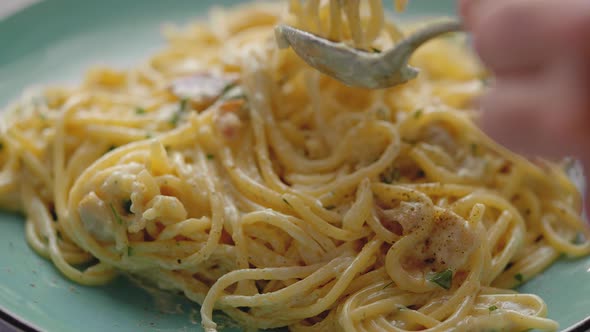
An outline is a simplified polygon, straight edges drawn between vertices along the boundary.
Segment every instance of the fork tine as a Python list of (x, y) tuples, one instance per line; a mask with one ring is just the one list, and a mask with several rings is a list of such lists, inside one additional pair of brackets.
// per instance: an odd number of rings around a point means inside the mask
[(377, 54), (351, 48), (342, 43), (337, 43), (287, 25), (280, 25), (275, 28), (275, 36), (280, 48), (286, 48), (290, 46), (298, 56), (311, 66), (326, 74), (335, 78), (348, 85), (369, 88), (385, 88), (404, 83), (416, 77), (419, 71), (407, 65), (410, 56), (420, 45), (433, 38), (445, 33), (462, 30), (461, 22), (451, 21), (431, 25), (415, 33), (403, 40), (391, 50), (384, 53)]
[(290, 46), (298, 56), (311, 66), (328, 75), (336, 78), (346, 83), (351, 76), (359, 74), (357, 69), (366, 67), (377, 58), (375, 54), (364, 52), (347, 46), (342, 43), (337, 43), (287, 25), (282, 24), (275, 27), (275, 34), (280, 48), (286, 48)]

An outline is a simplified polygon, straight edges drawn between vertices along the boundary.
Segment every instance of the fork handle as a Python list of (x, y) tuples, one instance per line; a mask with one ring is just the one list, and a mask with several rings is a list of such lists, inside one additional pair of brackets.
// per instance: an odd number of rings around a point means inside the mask
[(410, 56), (416, 49), (426, 42), (441, 35), (452, 32), (463, 31), (463, 24), (459, 21), (454, 20), (450, 21), (435, 23), (413, 33), (409, 36), (401, 41), (389, 52), (384, 55), (387, 59), (393, 62), (399, 62), (401, 57), (406, 58)]

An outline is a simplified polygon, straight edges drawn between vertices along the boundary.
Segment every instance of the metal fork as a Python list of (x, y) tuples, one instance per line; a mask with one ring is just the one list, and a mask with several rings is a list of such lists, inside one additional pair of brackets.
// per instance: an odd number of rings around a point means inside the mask
[(418, 74), (419, 70), (408, 65), (408, 61), (413, 52), (423, 44), (428, 41), (443, 34), (462, 30), (462, 23), (453, 20), (432, 24), (414, 33), (400, 41), (395, 47), (390, 50), (380, 53), (369, 52), (353, 48), (341, 43), (334, 42), (315, 35), (284, 24), (278, 25), (275, 29), (275, 36), (280, 48), (286, 48), (290, 47), (307, 63), (318, 70), (348, 85), (373, 89), (386, 88), (404, 83), (415, 78)]

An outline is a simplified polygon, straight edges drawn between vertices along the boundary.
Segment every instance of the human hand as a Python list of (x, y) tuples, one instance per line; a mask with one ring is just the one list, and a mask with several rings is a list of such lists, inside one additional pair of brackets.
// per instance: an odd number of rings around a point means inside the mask
[[(474, 47), (487, 67), (491, 70), (495, 77), (489, 92), (481, 100), (482, 114), (480, 125), (485, 132), (497, 141), (516, 152), (530, 156), (540, 156), (556, 160), (570, 155), (581, 160), (587, 175), (590, 168), (590, 0), (459, 0), (460, 14), (474, 38)], [(586, 209), (590, 212), (590, 198), (586, 197)]]

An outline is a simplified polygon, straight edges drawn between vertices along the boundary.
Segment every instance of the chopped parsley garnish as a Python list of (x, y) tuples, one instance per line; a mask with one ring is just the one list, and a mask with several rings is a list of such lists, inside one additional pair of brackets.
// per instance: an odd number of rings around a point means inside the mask
[(63, 241), (63, 239), (62, 235), (60, 231), (57, 231), (56, 234), (58, 239)]
[(381, 175), (381, 182), (388, 184), (391, 184), (399, 180), (401, 176), (400, 170), (397, 168), (392, 168), (391, 171), (385, 173)]
[(238, 85), (234, 82), (230, 82), (232, 83), (227, 84), (222, 91), (222, 95), (226, 94), (228, 92), (232, 89)]
[(123, 223), (123, 221), (121, 217), (111, 202), (110, 207), (111, 209), (116, 221), (119, 225), (122, 225)]
[(386, 108), (385, 108), (382, 107), (377, 109), (376, 113), (379, 119), (386, 119), (387, 117), (387, 113), (388, 113)]
[(518, 282), (522, 283), (524, 279), (523, 275), (520, 273), (516, 274), (514, 277)]
[(420, 118), (423, 113), (423, 109), (418, 109), (418, 110), (414, 112), (414, 118), (416, 119)]
[(117, 146), (113, 145), (111, 145), (107, 150), (107, 152), (110, 152), (117, 148)]
[(499, 308), (495, 305), (493, 305), (488, 308), (489, 312), (492, 312), (498, 309)]
[(178, 111), (174, 113), (170, 119), (169, 122), (172, 126), (176, 127), (180, 119), (180, 111)]
[(472, 154), (475, 155), (479, 154), (478, 153), (478, 145), (476, 143), (472, 143), (470, 146)]
[(242, 99), (246, 99), (246, 95), (244, 93), (240, 93), (235, 95), (234, 95), (227, 98), (226, 100), (231, 100)]
[[(227, 101), (233, 100), (240, 99), (246, 100), (247, 98), (244, 92), (241, 89), (235, 88), (239, 86), (236, 82), (232, 82), (225, 87), (222, 92), (220, 99)], [(244, 105), (241, 106), (244, 107)]]
[(181, 112), (185, 111), (187, 109), (188, 103), (189, 100), (185, 98), (183, 98), (180, 102), (180, 107), (179, 107)]
[(146, 111), (145, 109), (141, 107), (137, 107), (135, 110), (135, 113), (138, 115), (143, 115), (147, 112)]
[(207, 158), (208, 160), (212, 160), (216, 157), (212, 154), (207, 154)]
[(445, 289), (448, 290), (451, 288), (453, 275), (453, 271), (450, 269), (445, 269), (447, 270), (434, 274), (428, 278), (428, 281), (432, 282)]
[(383, 51), (379, 49), (374, 47), (371, 47), (371, 51), (374, 53), (380, 53)]
[(132, 203), (131, 199), (126, 199), (128, 200), (123, 201), (123, 208), (127, 215), (128, 214), (132, 214), (131, 208), (132, 204)]
[(169, 121), (170, 124), (175, 127), (177, 126), (180, 119), (182, 113), (187, 110), (187, 108), (189, 100), (185, 98), (184, 98), (180, 101), (179, 108), (172, 116)]
[(0, 141), (0, 151), (3, 150), (4, 146), (4, 143)]
[(288, 205), (291, 206), (291, 204), (284, 198), (281, 199)]
[(132, 256), (133, 254), (133, 248), (128, 246), (127, 249), (127, 256)]

